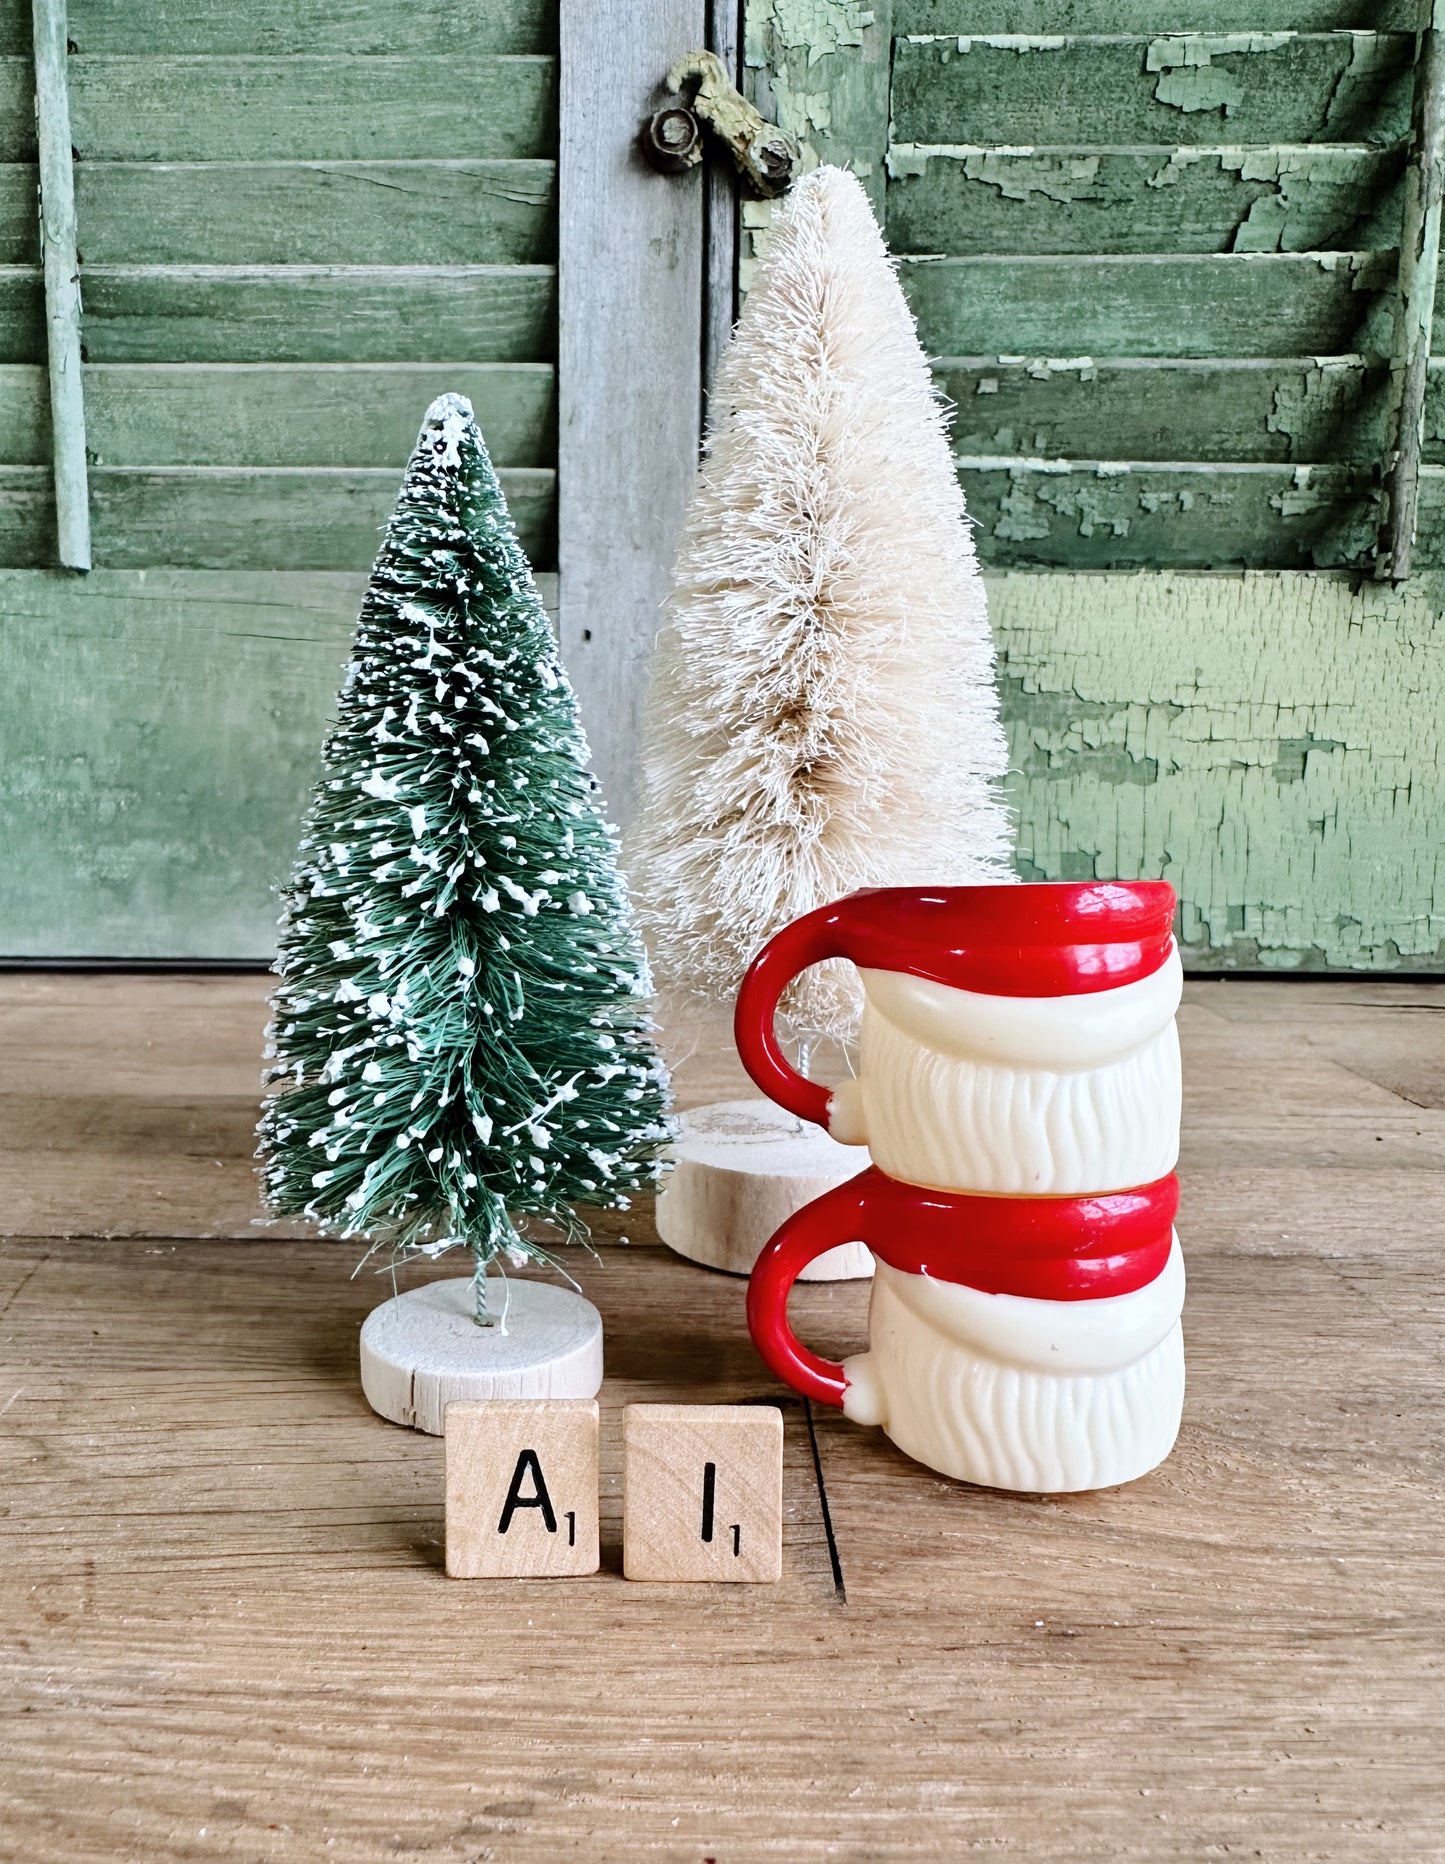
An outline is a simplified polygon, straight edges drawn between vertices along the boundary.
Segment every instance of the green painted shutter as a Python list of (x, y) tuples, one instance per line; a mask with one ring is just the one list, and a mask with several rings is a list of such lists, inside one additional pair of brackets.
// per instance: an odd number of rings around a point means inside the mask
[(1211, 966), (1437, 968), (1445, 957), (1445, 866), (1439, 850), (1445, 698), (1445, 565), (1445, 371), (1431, 367), (1415, 579), (1398, 591), (1365, 581), (1374, 565), (1404, 166), (1408, 149), (1419, 9), (1398, 0), (887, 0), (881, 5), (748, 0), (748, 58), (757, 94), (819, 160), (847, 160), (869, 181), (941, 386), (957, 405), (955, 449), (991, 591), (1016, 768), (1023, 872), (1042, 879), (1165, 873), (1179, 888), (1189, 958)]
[(261, 957), (272, 950), (271, 884), (284, 872), (367, 569), (426, 403), (445, 388), (473, 398), (534, 564), (555, 567), (557, 26), (555, 0), (407, 0), (186, 0), (71, 0), (69, 73), (84, 318), (84, 377), (94, 569), (87, 578), (56, 570), (35, 194), (29, 0), (0, 0), (0, 700), (4, 749), (0, 788), (7, 880), (0, 898), (0, 954)]

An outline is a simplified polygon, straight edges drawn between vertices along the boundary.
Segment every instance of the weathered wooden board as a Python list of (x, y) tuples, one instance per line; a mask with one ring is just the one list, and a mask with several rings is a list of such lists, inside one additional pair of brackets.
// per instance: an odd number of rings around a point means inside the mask
[[(1131, 461), (1230, 460), (1376, 466), (1382, 457), (1387, 363), (1351, 357), (1218, 361), (992, 357), (940, 360), (935, 379), (954, 404), (953, 439), (958, 454)], [(1427, 378), (1423, 460), (1433, 465), (1445, 464), (1445, 359), (1434, 359)]]
[[(890, 84), (893, 52), (893, 0), (876, 0), (866, 8), (847, 0), (812, 10), (770, 0), (749, 0), (744, 7), (746, 88), (764, 115), (797, 139), (807, 168), (826, 161), (851, 168), (865, 185), (881, 218), (886, 182), (882, 159), (888, 138)], [(744, 202), (744, 226), (766, 226), (767, 204)]]
[(589, 0), (562, 13), (563, 128), (559, 157), (559, 522), (560, 637), (613, 821), (625, 827), (635, 796), (642, 701), (676, 545), (697, 466), (702, 400), (703, 177), (700, 171), (663, 180), (645, 165), (637, 145), (637, 125), (662, 102), (662, 79), (671, 62), (706, 43), (707, 9), (702, 0)]
[[(1445, 860), (1436, 830), (1445, 808), (1445, 582), (1425, 574), (1399, 594), (1342, 575), (991, 575), (989, 593), (1011, 736), (1023, 871), (1035, 879), (1166, 873), (1184, 896), (1191, 963), (1442, 967)], [(87, 582), (37, 572), (0, 575), (0, 835), (11, 865), (0, 903), (0, 953), (261, 957), (272, 949), (272, 887), (284, 874), (354, 623), (362, 577), (96, 571)]]
[(1032, 144), (1215, 143), (1393, 142), (1408, 134), (1414, 41), (1410, 34), (1255, 32), (1243, 33), (1079, 37), (1011, 34), (981, 37), (905, 38), (895, 41), (892, 94), (893, 140), (906, 143)]
[(0, 265), (31, 265), (36, 263), (39, 251), (38, 224), (38, 173), (35, 163), (0, 163)]
[(893, 252), (957, 255), (1010, 253), (1271, 252), (1394, 247), (1399, 243), (1404, 152), (1330, 143), (1313, 147), (1230, 148), (989, 149), (896, 144), (888, 150), (887, 237)]
[[(96, 467), (89, 477), (95, 563), (124, 570), (162, 565), (205, 570), (364, 570), (373, 562), (399, 486), (396, 468), (183, 467)], [(53, 486), (45, 468), (0, 467), (0, 563), (19, 568), (45, 568), (55, 561)], [(524, 547), (537, 567), (551, 568), (555, 560), (556, 474), (550, 470), (503, 470), (499, 476)]]
[(82, 163), (75, 170), (84, 265), (221, 264), (531, 265), (553, 262), (557, 250), (555, 162), (454, 160), (396, 162), (217, 162), (177, 164)]
[[(934, 369), (939, 386), (954, 403), (953, 440), (959, 454), (1156, 461), (1215, 459), (1373, 465), (1381, 459), (1387, 364), (1355, 357), (1216, 361), (993, 357), (941, 360)], [(1427, 459), (1445, 460), (1445, 369), (1443, 364), (1429, 378)]]
[(1400, 590), (1344, 576), (1012, 575), (990, 579), (989, 591), (1010, 733), (1021, 868), (1032, 879), (1165, 874), (1180, 892), (1187, 962), (1211, 966), (1445, 968), (1445, 849), (1438, 831), (1445, 804), (1445, 580), (1419, 575)]
[(0, 265), (0, 362), (26, 362), (45, 363), (45, 349), (43, 290), (40, 270), (36, 266)]
[(26, 53), (22, 56), (0, 55), (0, 162), (33, 161), (36, 155), (34, 103), (34, 64), (28, 48), (30, 35), (28, 18), (26, 24)]
[[(443, 392), (463, 393), (472, 401), (494, 462), (501, 467), (546, 468), (555, 462), (555, 372), (550, 364), (227, 364), (88, 365), (84, 372), (88, 446), (97, 465), (309, 466), (403, 466), (430, 401)], [(0, 463), (39, 464), (49, 459), (48, 416), (44, 371), (38, 365), (0, 365)]]
[(969, 35), (1011, 33), (1138, 34), (1356, 30), (1415, 32), (1422, 20), (1417, 0), (893, 0), (894, 32), (903, 35), (951, 33)]
[(323, 56), (179, 57), (147, 52), (142, 56), (73, 56), (68, 71), (76, 149), (80, 161), (201, 161), (314, 159), (503, 158), (551, 157), (557, 148), (556, 60), (545, 57), (485, 57), (456, 52), (427, 56)]
[[(767, 1380), (744, 1333), (738, 1285), (665, 1257), (636, 1212), (638, 1245), (577, 1264), (608, 1330), (601, 1449), (603, 1572), (593, 1580), (450, 1588), (442, 1573), (442, 1446), (369, 1417), (355, 1382), (357, 1325), (388, 1285), (353, 1271), (356, 1249), (256, 1233), (251, 1142), (265, 979), (27, 977), (3, 980), (0, 1222), (48, 1207), (57, 1221), (0, 1254), (5, 1385), (4, 1818), (28, 1864), (178, 1864), (184, 1857), (364, 1864), (391, 1857), (553, 1864), (559, 1859), (894, 1864), (1012, 1855), (1036, 1864), (1160, 1864), (1258, 1852), (1272, 1864), (1426, 1864), (1442, 1828), (1442, 1507), (1438, 1313), (1445, 1240), (1438, 986), (1369, 981), (1190, 983), (1183, 1008), (1187, 1397), (1179, 1448), (1161, 1472), (1123, 1490), (1052, 1501), (948, 1484), (834, 1414), (807, 1413)], [(753, 1400), (784, 1405), (784, 1580), (766, 1591), (627, 1588), (618, 1573), (623, 1404)], [(865, 1339), (865, 1291), (836, 1285), (794, 1295), (798, 1332), (819, 1350), (851, 1352)], [(228, 1184), (245, 1244), (200, 1243)], [(89, 1246), (56, 1233), (95, 1234), (97, 1215), (129, 1239)]]
[[(535, 361), (555, 358), (555, 267), (466, 265), (434, 268), (344, 266), (86, 267), (83, 284), (88, 360), (97, 362), (392, 361)], [(34, 287), (0, 273), (0, 334), (9, 331), (5, 290), (27, 292)], [(11, 341), (23, 349), (28, 326), (17, 316)], [(28, 351), (1, 360), (36, 360)]]
[[(97, 569), (84, 580), (58, 572), (0, 571), (0, 845), (6, 849), (8, 880), (0, 895), (0, 954), (262, 958), (274, 950), (275, 888), (285, 877), (353, 633), (365, 574)], [(541, 578), (544, 600), (555, 604), (555, 578)]]
[[(558, 0), (488, 0), (462, 6), (451, 0), (358, 0), (245, 0), (154, 0), (138, 9), (132, 0), (70, 0), (69, 33), (81, 53), (216, 55), (263, 53), (275, 55), (370, 54), (500, 55), (556, 52)], [(24, 30), (28, 44), (27, 0), (0, 0), (0, 21), (25, 10)]]
[(1389, 353), (1394, 262), (1392, 254), (1344, 253), (1070, 257), (1012, 256), (902, 261), (899, 271), (926, 349), (933, 355), (1031, 354), (1156, 357), (1270, 357)]
[[(990, 567), (1035, 566), (1076, 569), (1159, 568), (1338, 568), (1367, 566), (1380, 518), (1376, 475), (1371, 468), (1209, 462), (1164, 464), (1054, 462), (960, 457), (959, 466), (981, 562)], [(1422, 512), (1440, 508), (1433, 478), (1429, 505), (1422, 487)], [(1422, 537), (1421, 563), (1440, 561)]]
[(59, 573), (0, 573), (0, 696), (7, 752), (0, 774), (0, 818), (11, 875), (1, 910), (0, 950), (13, 953), (261, 955), (273, 947), (274, 888), (286, 874), (355, 621), (364, 576), (125, 573), (96, 569), (83, 583)]

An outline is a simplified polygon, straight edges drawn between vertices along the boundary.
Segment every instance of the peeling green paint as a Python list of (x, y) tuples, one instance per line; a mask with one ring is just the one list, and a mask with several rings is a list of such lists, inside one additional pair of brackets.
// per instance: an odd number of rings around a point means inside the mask
[(1176, 141), (1211, 145), (1222, 119), (1232, 123), (1232, 141), (1249, 144), (1357, 142), (1386, 147), (1408, 132), (1413, 42), (1408, 34), (1257, 32), (1231, 33), (1028, 35), (911, 35), (896, 42), (892, 119), (900, 142), (947, 143), (966, 137), (981, 146), (1041, 142), (1082, 148)]
[(886, 152), (888, 239), (903, 254), (1004, 252), (1060, 254), (1308, 251), (1395, 247), (1399, 242), (1402, 151), (1350, 144), (1074, 148), (1030, 145), (928, 144), (897, 141)]
[(994, 187), (1007, 199), (1026, 201), (1036, 194), (1061, 203), (1088, 198), (1094, 191), (1101, 159), (1098, 155), (1042, 153), (1029, 149), (973, 149), (951, 146), (892, 145), (886, 158), (890, 181), (925, 173), (929, 158), (934, 157), (959, 161), (967, 178)]
[(760, 0), (750, 11), (750, 26), (760, 36), (771, 30), (777, 44), (790, 50), (804, 50), (810, 66), (845, 47), (862, 47), (864, 30), (875, 22), (875, 11), (852, 0)]
[(1401, 590), (1321, 574), (1012, 575), (988, 577), (1020, 816), (1019, 869), (1034, 878), (1166, 875), (1180, 892), (1186, 957), (1212, 967), (1436, 968), (1445, 960), (1445, 671), (1445, 579), (1425, 574)]
[(1350, 62), (1341, 73), (1330, 98), (1325, 117), (1325, 127), (1353, 122), (1363, 108), (1368, 110), (1370, 98), (1391, 75), (1394, 62), (1391, 41), (1371, 30), (1354, 30), (1349, 34), (1352, 44)]
[(1228, 118), (1245, 95), (1244, 73), (1214, 65), (1214, 58), (1276, 52), (1295, 38), (1293, 33), (1173, 35), (1154, 40), (1146, 49), (1145, 71), (1160, 74), (1152, 95), (1160, 103), (1187, 113), (1218, 110)]

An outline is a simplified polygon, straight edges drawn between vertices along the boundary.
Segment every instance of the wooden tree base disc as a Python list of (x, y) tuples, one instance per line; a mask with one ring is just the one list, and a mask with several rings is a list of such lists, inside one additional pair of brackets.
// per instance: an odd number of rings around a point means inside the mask
[(360, 1334), (361, 1383), (368, 1402), (383, 1418), (441, 1436), (446, 1405), (452, 1401), (500, 1399), (590, 1399), (597, 1394), (603, 1375), (602, 1324), (596, 1307), (577, 1293), (543, 1282), (495, 1277), (488, 1282), (488, 1311), (497, 1316), (497, 1325), (483, 1329), (474, 1322), (471, 1279), (450, 1279), (415, 1288), (382, 1304), (367, 1317)]
[[(796, 1210), (869, 1166), (867, 1148), (843, 1145), (768, 1100), (724, 1101), (682, 1113), (681, 1133), (672, 1150), (675, 1163), (658, 1197), (655, 1217), (659, 1236), (674, 1251), (696, 1262), (737, 1274), (750, 1274), (760, 1252), (782, 1222)], [(804, 1270), (800, 1280), (856, 1279), (872, 1276), (874, 1259), (862, 1243), (850, 1243), (824, 1253)]]

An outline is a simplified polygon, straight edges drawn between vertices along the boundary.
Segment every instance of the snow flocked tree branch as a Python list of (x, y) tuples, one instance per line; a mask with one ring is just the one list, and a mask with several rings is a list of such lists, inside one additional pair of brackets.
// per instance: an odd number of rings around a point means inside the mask
[(626, 1207), (630, 1193), (655, 1182), (658, 1149), (668, 1136), (665, 1073), (651, 1041), (648, 973), (596, 789), (574, 697), (469, 403), (449, 394), (430, 407), (364, 601), (352, 661), (286, 900), (273, 1006), (274, 1085), (259, 1127), (267, 1196), (275, 1213), (305, 1217), (325, 1231), (431, 1257), (462, 1244), (475, 1256), (477, 1318), (485, 1323), (484, 1274), (497, 1257), (548, 1259), (543, 1242), (511, 1212), (574, 1238), (585, 1234), (574, 1203)]

